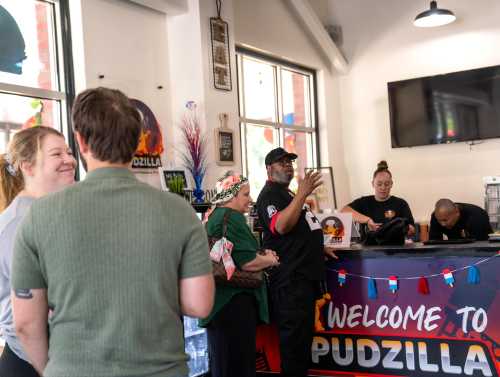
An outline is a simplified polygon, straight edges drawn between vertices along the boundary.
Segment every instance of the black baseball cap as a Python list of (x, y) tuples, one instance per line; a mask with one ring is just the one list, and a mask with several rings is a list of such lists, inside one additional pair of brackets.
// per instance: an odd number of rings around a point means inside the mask
[(265, 160), (265, 165), (268, 166), (280, 160), (285, 157), (287, 157), (291, 160), (295, 160), (298, 156), (296, 154), (287, 152), (286, 150), (280, 147), (279, 147), (272, 150), (266, 155)]

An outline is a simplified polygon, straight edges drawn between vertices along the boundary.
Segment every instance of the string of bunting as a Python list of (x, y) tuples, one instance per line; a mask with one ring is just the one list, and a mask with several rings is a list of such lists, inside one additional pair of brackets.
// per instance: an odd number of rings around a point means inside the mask
[(462, 271), (468, 270), (468, 277), (467, 279), (469, 284), (480, 284), (480, 273), (477, 266), (500, 256), (500, 250), (496, 254), (490, 257), (484, 258), (470, 265), (454, 269), (444, 268), (441, 273), (430, 274), (421, 276), (415, 276), (399, 277), (395, 275), (387, 277), (374, 277), (348, 272), (344, 269), (328, 269), (331, 271), (336, 272), (339, 286), (343, 287), (347, 282), (348, 277), (354, 277), (368, 280), (368, 297), (371, 299), (377, 299), (377, 288), (376, 281), (387, 281), (389, 290), (394, 293), (399, 289), (399, 280), (418, 280), (418, 292), (427, 296), (430, 292), (427, 279), (442, 276), (445, 283), (451, 287), (453, 287), (455, 280), (453, 274)]

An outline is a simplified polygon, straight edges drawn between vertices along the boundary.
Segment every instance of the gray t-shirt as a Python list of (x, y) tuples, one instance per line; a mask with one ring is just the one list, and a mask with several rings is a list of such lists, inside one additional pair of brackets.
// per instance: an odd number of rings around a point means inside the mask
[(174, 194), (162, 192), (138, 181), (130, 170), (119, 168), (101, 168), (88, 173), (84, 181), (71, 186), (57, 193), (48, 195), (33, 203), (17, 232), (12, 263), (12, 286), (16, 289), (47, 289), (48, 305), (54, 309), (50, 318), (49, 360), (43, 375), (47, 377), (80, 377), (84, 376), (115, 377), (131, 376), (142, 377), (175, 377), (188, 374), (184, 342), (179, 290), (179, 280), (209, 274), (213, 271), (209, 257), (207, 236), (193, 209), (185, 200)]
[(17, 228), (30, 207), (34, 199), (27, 197), (16, 197), (13, 201), (0, 215), (0, 335), (6, 342), (16, 355), (26, 361), (27, 357), (22, 349), (19, 340), (16, 336), (14, 327), (12, 311), (10, 295), (11, 289), (11, 266), (14, 244), (14, 240)]

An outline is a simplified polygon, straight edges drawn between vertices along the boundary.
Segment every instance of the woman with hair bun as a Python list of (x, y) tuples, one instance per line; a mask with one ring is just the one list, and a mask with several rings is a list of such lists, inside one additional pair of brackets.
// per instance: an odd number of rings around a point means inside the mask
[(15, 134), (9, 145), (7, 153), (0, 155), (0, 333), (6, 344), (0, 359), (0, 377), (39, 377), (37, 373), (30, 363), (15, 332), (10, 295), (11, 291), (11, 266), (14, 244), (15, 233), (34, 200), (52, 192), (60, 190), (74, 182), (76, 162), (62, 134), (56, 130), (48, 127), (39, 126), (19, 131)]
[(364, 196), (355, 200), (343, 208), (342, 212), (351, 212), (354, 220), (362, 224), (366, 224), (369, 230), (377, 230), (383, 223), (387, 222), (396, 217), (406, 218), (409, 223), (408, 236), (415, 234), (415, 228), (414, 219), (408, 204), (404, 199), (391, 195), (391, 191), (393, 184), (392, 175), (388, 168), (388, 163), (383, 160), (378, 163), (377, 168), (373, 174), (372, 185), (374, 189), (374, 195)]

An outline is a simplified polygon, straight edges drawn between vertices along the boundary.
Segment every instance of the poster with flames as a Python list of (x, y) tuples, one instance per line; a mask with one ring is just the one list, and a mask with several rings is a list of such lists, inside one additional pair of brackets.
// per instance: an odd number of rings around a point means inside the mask
[[(327, 263), (327, 291), (316, 305), (316, 326), (311, 352), (310, 376), (406, 376), (410, 377), (451, 376), (500, 376), (500, 337), (499, 258), (491, 251), (459, 250), (460, 256), (450, 256), (449, 252), (388, 254), (383, 252), (364, 252), (363, 256), (358, 253), (338, 252), (340, 260)], [(279, 343), (276, 328), (271, 325), (262, 325), (257, 330), (257, 369), (266, 374), (278, 373), (280, 368)], [(471, 284), (468, 267), (475, 265), (479, 270), (475, 283)], [(427, 291), (419, 291), (419, 278), (426, 275)], [(376, 293), (374, 297), (369, 281), (377, 277), (385, 277), (376, 281)], [(452, 270), (453, 274), (443, 272)]]
[(132, 162), (132, 168), (143, 169), (156, 169), (161, 166), (161, 154), (164, 150), (161, 128), (152, 110), (142, 101), (135, 99), (130, 100), (139, 111), (143, 120), (143, 128), (141, 132), (138, 148), (137, 149)]

